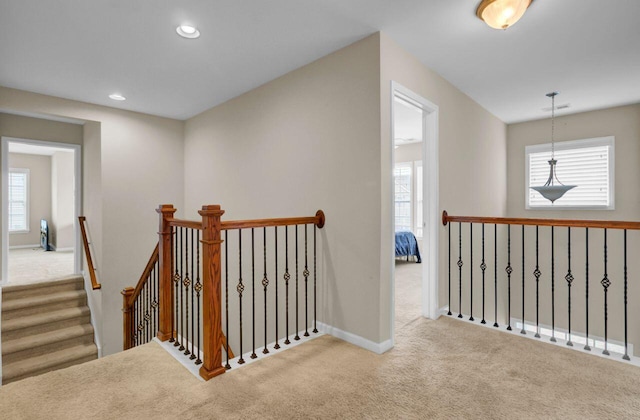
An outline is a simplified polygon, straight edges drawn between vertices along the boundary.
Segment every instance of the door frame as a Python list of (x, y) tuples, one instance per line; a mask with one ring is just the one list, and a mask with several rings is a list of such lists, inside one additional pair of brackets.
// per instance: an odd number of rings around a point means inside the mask
[[(431, 319), (436, 319), (441, 315), (438, 303), (438, 281), (439, 229), (440, 225), (439, 210), (439, 170), (438, 166), (439, 112), (438, 106), (395, 81), (391, 81), (391, 138), (389, 143), (391, 150), (391, 168), (395, 166), (394, 129), (394, 98), (398, 94), (408, 98), (423, 110), (422, 127), (423, 138), (422, 153), (423, 179), (423, 234), (422, 267), (422, 316)], [(393, 341), (395, 336), (395, 250), (390, 257), (392, 270), (391, 293), (391, 336)], [(395, 226), (395, 213), (394, 196), (392, 187), (391, 200), (391, 226)], [(390, 173), (392, 186), (393, 184), (393, 169)]]
[[(0, 154), (2, 201), (4, 207), (8, 201), (8, 177), (9, 165), (8, 161), (9, 143), (20, 143), (38, 146), (52, 147), (72, 150), (74, 154), (74, 254), (74, 274), (80, 274), (82, 260), (80, 230), (76, 222), (81, 214), (82, 192), (82, 146), (76, 144), (8, 137), (1, 137)], [(9, 246), (8, 215), (8, 211), (2, 211), (2, 224), (1, 255), (2, 267), (1, 274), (0, 285), (7, 285), (8, 281), (8, 254)]]

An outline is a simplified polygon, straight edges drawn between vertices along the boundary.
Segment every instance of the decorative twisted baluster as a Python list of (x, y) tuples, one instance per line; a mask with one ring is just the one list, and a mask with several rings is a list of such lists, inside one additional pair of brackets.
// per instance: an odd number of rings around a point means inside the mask
[(186, 274), (183, 280), (184, 289), (185, 297), (185, 309), (186, 307), (185, 316), (185, 348), (184, 355), (190, 355), (189, 344), (190, 337), (189, 336), (189, 289), (191, 282), (189, 275), (189, 231), (192, 231), (192, 229), (186, 229), (185, 254), (185, 260)]
[(494, 322), (493, 326), (497, 328), (500, 326), (497, 321), (498, 295), (498, 291), (497, 280), (498, 276), (497, 265), (497, 246), (498, 248), (497, 224), (494, 224)]
[(310, 274), (308, 267), (308, 263), (307, 240), (307, 224), (304, 225), (305, 229), (305, 267), (303, 273), (305, 285), (305, 331), (304, 336), (307, 337), (309, 336), (308, 327), (308, 278)]
[[(178, 230), (179, 252), (179, 276), (175, 280), (176, 296), (178, 299), (177, 309), (179, 306), (179, 309), (176, 320), (177, 330), (176, 343), (173, 345), (178, 347), (179, 352), (184, 350), (182, 343), (184, 338), (183, 321), (184, 318), (182, 308), (183, 310), (183, 297), (181, 284), (183, 277), (183, 251), (184, 247), (183, 240), (183, 229), (181, 226)], [(180, 337), (178, 341), (178, 336)]]
[(508, 324), (506, 329), (511, 331), (512, 329), (510, 324), (511, 318), (510, 313), (511, 315), (511, 274), (513, 270), (511, 266), (511, 238), (510, 229), (511, 225), (507, 225), (508, 231), (508, 263), (505, 269), (508, 279)]
[(607, 230), (605, 227), (604, 232), (604, 276), (601, 281), (604, 291), (604, 349), (602, 353), (605, 355), (609, 355), (608, 346), (608, 304), (607, 295), (611, 282), (608, 277), (607, 270), (608, 255), (607, 254)]
[(239, 278), (236, 290), (237, 290), (239, 298), (239, 341), (240, 357), (237, 364), (243, 364), (246, 362), (243, 358), (243, 325), (242, 306), (242, 302), (243, 292), (245, 288), (242, 277), (242, 229), (238, 229), (238, 246), (239, 274)]
[[(203, 287), (201, 282), (200, 273), (200, 232), (198, 229), (197, 234), (197, 242), (196, 255), (197, 259), (196, 270), (196, 282), (194, 286), (197, 296), (196, 300), (197, 304), (197, 319), (200, 320), (200, 309), (201, 301), (200, 294)], [(195, 363), (197, 365), (202, 364), (202, 361), (200, 357), (200, 351), (201, 347), (200, 342), (200, 329), (198, 326), (197, 333), (197, 359)]]
[(536, 264), (535, 269), (533, 273), (535, 278), (536, 284), (536, 332), (534, 336), (537, 338), (540, 338), (539, 313), (539, 281), (541, 276), (541, 272), (539, 268), (539, 226), (536, 225)]
[[(192, 313), (191, 322), (191, 353), (190, 360), (196, 359), (195, 339), (195, 335), (196, 321), (200, 319)], [(194, 266), (195, 262), (194, 253), (195, 246), (200, 246), (195, 244), (194, 243), (194, 236), (195, 230), (191, 228), (191, 278), (197, 277), (195, 270), (199, 270), (199, 266)], [(193, 313), (195, 309), (194, 298), (194, 293), (193, 280), (191, 286), (191, 309)]]
[(568, 293), (568, 335), (567, 346), (573, 346), (571, 339), (571, 288), (574, 278), (571, 271), (571, 229), (569, 226), (567, 231), (568, 235), (567, 244), (568, 267), (568, 271), (565, 277), (567, 283)]
[(263, 354), (267, 354), (270, 352), (267, 348), (267, 289), (269, 282), (267, 275), (267, 270), (266, 247), (267, 242), (266, 237), (266, 226), (263, 229), (263, 249), (264, 269), (264, 273), (262, 282), (264, 293), (264, 345)]
[(486, 224), (482, 223), (482, 261), (480, 267), (482, 271), (482, 317), (481, 324), (486, 324), (485, 315), (485, 271), (487, 267), (485, 261), (485, 225)]

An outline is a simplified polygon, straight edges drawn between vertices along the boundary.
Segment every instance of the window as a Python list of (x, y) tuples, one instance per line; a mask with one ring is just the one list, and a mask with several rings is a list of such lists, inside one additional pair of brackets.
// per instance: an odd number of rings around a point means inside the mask
[(29, 169), (9, 169), (8, 196), (8, 206), (9, 232), (22, 232), (29, 231), (28, 203), (29, 191)]
[(558, 162), (556, 168), (557, 177), (564, 185), (576, 185), (576, 187), (568, 191), (564, 196), (552, 203), (530, 188), (530, 186), (544, 185), (549, 177), (549, 166), (548, 162), (551, 158), (551, 144), (529, 146), (525, 147), (526, 177), (526, 209), (542, 209), (546, 208), (561, 209), (603, 209), (610, 210), (614, 209), (614, 137), (598, 138), (555, 143), (555, 158)]
[(394, 172), (394, 178), (395, 222), (395, 231), (412, 231), (412, 167), (411, 163), (400, 163), (395, 165)]

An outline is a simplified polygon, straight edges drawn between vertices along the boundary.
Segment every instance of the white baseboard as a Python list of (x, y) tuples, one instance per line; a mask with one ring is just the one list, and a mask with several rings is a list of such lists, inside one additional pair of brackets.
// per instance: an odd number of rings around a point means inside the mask
[(9, 249), (22, 249), (35, 248), (39, 248), (42, 246), (39, 244), (32, 244), (30, 245), (25, 245), (9, 246)]
[(326, 334), (333, 336), (360, 347), (378, 354), (382, 354), (393, 348), (393, 343), (391, 339), (385, 341), (381, 343), (377, 343), (357, 335), (320, 322), (317, 322), (319, 330)]
[(73, 251), (74, 249), (73, 247), (59, 248), (57, 248), (50, 244), (50, 248), (54, 251), (58, 252), (62, 252)]

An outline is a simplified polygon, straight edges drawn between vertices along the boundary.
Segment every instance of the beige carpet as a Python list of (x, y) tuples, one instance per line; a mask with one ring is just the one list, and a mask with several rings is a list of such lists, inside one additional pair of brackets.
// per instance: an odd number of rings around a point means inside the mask
[(41, 248), (29, 248), (25, 249), (13, 249), (9, 250), (8, 259), (8, 268), (9, 284), (13, 285), (18, 284), (24, 284), (57, 279), (74, 274), (74, 258), (73, 251), (64, 251), (60, 252), (52, 251), (45, 251)]
[(395, 265), (395, 329), (397, 331), (407, 324), (422, 316), (421, 313), (422, 276), (423, 264), (418, 264), (412, 261), (406, 261), (396, 260)]
[(89, 419), (156, 418), (160, 419), (333, 418), (416, 418), (521, 419), (525, 418), (630, 419), (640, 417), (640, 369), (454, 320), (445, 317), (437, 321), (418, 319), (397, 331), (396, 349), (379, 356), (328, 336), (324, 336), (204, 383), (199, 381), (154, 343), (96, 361), (17, 382), (0, 388), (0, 413), (6, 419)]

